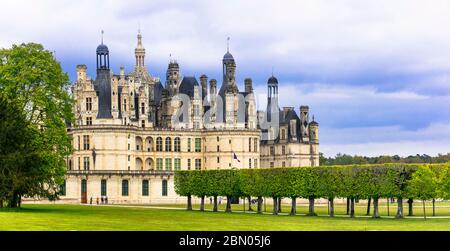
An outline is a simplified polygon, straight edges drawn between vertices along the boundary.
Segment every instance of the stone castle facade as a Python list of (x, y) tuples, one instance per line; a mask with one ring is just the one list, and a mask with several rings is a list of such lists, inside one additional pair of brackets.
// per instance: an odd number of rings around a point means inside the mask
[(252, 80), (248, 78), (244, 80), (244, 92), (239, 91), (236, 79), (236, 63), (228, 49), (223, 58), (223, 80), (219, 90), (216, 80), (203, 75), (197, 80), (194, 76), (181, 76), (179, 64), (172, 59), (169, 63), (164, 83), (149, 73), (145, 61), (145, 49), (139, 32), (135, 52), (135, 67), (128, 75), (122, 66), (118, 75), (111, 72), (109, 61), (109, 48), (102, 43), (97, 47), (96, 56), (97, 68), (95, 80), (88, 77), (86, 65), (77, 65), (77, 79), (72, 87), (76, 122), (68, 129), (73, 138), (74, 153), (66, 160), (68, 169), (61, 199), (89, 204), (92, 197), (95, 204), (97, 198), (106, 197), (110, 203), (170, 203), (184, 200), (176, 195), (173, 184), (174, 170), (192, 170), (242, 168), (259, 168), (301, 166), (318, 166), (318, 122), (308, 120), (309, 111), (307, 106), (300, 107), (300, 118), (292, 107), (278, 108), (278, 80), (272, 76), (268, 82), (268, 106), (266, 112), (256, 111), (256, 103)]

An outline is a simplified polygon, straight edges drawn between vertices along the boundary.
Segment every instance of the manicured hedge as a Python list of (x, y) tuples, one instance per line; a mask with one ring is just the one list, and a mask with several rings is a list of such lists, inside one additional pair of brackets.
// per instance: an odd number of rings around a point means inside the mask
[(364, 165), (332, 166), (285, 168), (281, 168), (226, 170), (175, 171), (175, 189), (177, 194), (188, 197), (188, 209), (192, 209), (190, 199), (192, 195), (202, 198), (201, 209), (204, 210), (204, 196), (214, 196), (214, 211), (217, 211), (217, 196), (227, 196), (227, 212), (231, 212), (230, 197), (243, 197), (250, 196), (258, 198), (258, 213), (261, 213), (261, 203), (263, 197), (271, 197), (274, 201), (274, 215), (280, 211), (278, 207), (280, 198), (292, 198), (291, 214), (296, 215), (295, 198), (304, 198), (309, 200), (309, 215), (315, 215), (314, 208), (314, 200), (320, 198), (328, 199), (330, 204), (330, 216), (334, 216), (334, 198), (347, 198), (349, 205), (349, 216), (354, 217), (354, 200), (363, 199), (373, 199), (373, 216), (378, 219), (378, 201), (382, 198), (397, 198), (397, 218), (403, 218), (403, 199), (407, 200), (410, 205), (410, 215), (412, 211), (412, 203), (414, 199), (426, 200), (439, 198), (444, 199), (450, 199), (450, 163), (445, 164), (386, 164)]

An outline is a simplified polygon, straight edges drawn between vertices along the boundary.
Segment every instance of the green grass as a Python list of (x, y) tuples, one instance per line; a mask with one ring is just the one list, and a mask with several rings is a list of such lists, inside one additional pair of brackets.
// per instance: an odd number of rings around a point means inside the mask
[[(84, 206), (80, 205), (23, 205), (23, 208), (14, 210), (10, 209), (0, 209), (0, 230), (192, 230), (196, 231), (209, 230), (450, 230), (450, 219), (430, 218), (426, 220), (419, 218), (408, 218), (399, 220), (391, 218), (374, 219), (363, 217), (359, 217), (351, 219), (346, 216), (331, 218), (324, 215), (316, 217), (309, 217), (300, 215), (294, 216), (282, 215), (276, 216), (268, 214), (260, 215), (252, 213), (233, 212), (235, 213), (190, 211), (169, 209), (154, 209), (142, 207)], [(326, 213), (326, 207), (317, 207), (319, 215)], [(242, 209), (242, 205), (232, 205), (237, 210)], [(437, 212), (450, 209), (439, 208)], [(299, 210), (306, 212), (302, 206)], [(394, 207), (391, 212), (394, 213)]]

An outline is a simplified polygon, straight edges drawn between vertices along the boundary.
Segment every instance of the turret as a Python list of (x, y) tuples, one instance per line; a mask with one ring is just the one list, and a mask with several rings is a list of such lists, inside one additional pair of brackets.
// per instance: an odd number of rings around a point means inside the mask
[(313, 121), (309, 124), (310, 142), (316, 144), (320, 143), (319, 142), (319, 125), (314, 119), (314, 115), (313, 117)]
[(143, 47), (142, 40), (142, 36), (139, 29), (137, 37), (137, 46), (135, 49), (135, 71), (141, 73), (146, 71), (145, 64), (145, 48)]
[(102, 40), (101, 44), (97, 47), (96, 51), (97, 57), (97, 76), (95, 82), (95, 88), (98, 94), (98, 104), (99, 106), (97, 118), (112, 118), (111, 109), (111, 93), (112, 95), (111, 86), (111, 80), (109, 64), (109, 50), (107, 46), (103, 44), (103, 30), (102, 32)]
[(170, 90), (169, 91), (169, 95), (173, 96), (174, 95), (178, 92), (178, 84), (180, 77), (179, 71), (179, 67), (178, 63), (175, 60), (171, 60), (168, 65), (168, 68), (166, 74), (166, 89)]

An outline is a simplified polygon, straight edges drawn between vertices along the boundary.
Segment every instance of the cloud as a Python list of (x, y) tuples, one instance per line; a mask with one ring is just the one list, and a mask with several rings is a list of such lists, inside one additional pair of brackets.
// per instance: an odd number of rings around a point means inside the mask
[[(89, 75), (95, 76), (95, 48), (100, 42), (100, 30), (105, 30), (104, 40), (110, 49), (112, 70), (117, 73), (121, 64), (130, 72), (133, 68), (137, 29), (140, 25), (147, 54), (146, 61), (151, 75), (164, 77), (170, 53), (180, 64), (182, 74), (199, 76), (204, 73), (221, 81), (222, 68), (221, 60), (226, 48), (226, 37), (231, 36), (230, 49), (237, 62), (237, 79), (242, 84), (244, 77), (252, 77), (257, 92), (266, 93), (265, 84), (273, 69), (280, 83), (280, 104), (286, 106), (309, 105), (321, 125), (323, 149), (335, 145), (345, 145), (356, 151), (361, 143), (361, 151), (383, 149), (379, 143), (392, 150), (410, 149), (404, 142), (415, 135), (406, 132), (415, 132), (441, 124), (448, 124), (450, 117), (448, 106), (450, 99), (450, 34), (445, 27), (450, 21), (450, 2), (445, 0), (426, 1), (414, 0), (371, 0), (367, 1), (351, 0), (338, 1), (314, 0), (271, 1), (267, 0), (191, 1), (136, 0), (128, 1), (58, 1), (42, 0), (33, 2), (19, 0), (2, 2), (0, 47), (8, 47), (12, 44), (31, 41), (41, 43), (48, 49), (56, 52), (56, 57), (74, 80), (76, 64), (87, 64)], [(378, 135), (390, 135), (392, 143), (381, 138), (372, 138), (371, 130), (376, 130)], [(260, 98), (260, 108), (264, 108), (265, 98)], [(449, 146), (448, 141), (436, 141), (436, 150), (440, 142)], [(349, 136), (338, 140), (340, 134)], [(355, 130), (363, 133), (353, 134)]]

